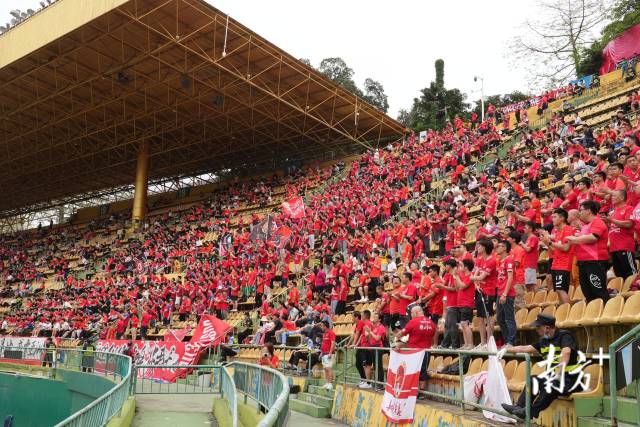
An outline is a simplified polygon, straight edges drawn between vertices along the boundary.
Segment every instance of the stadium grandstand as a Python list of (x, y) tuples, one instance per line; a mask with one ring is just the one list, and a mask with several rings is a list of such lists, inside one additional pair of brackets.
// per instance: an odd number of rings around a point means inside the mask
[(501, 110), (489, 105), (481, 117), (455, 117), (441, 130), (411, 130), (202, 0), (58, 0), (17, 19), (0, 33), (0, 187), (0, 395), (0, 415), (6, 426), (41, 425), (193, 425), (210, 422), (223, 426), (316, 425), (314, 418), (329, 418), (342, 425), (494, 426), (507, 423), (553, 427), (640, 426), (640, 280), (636, 251), (640, 228), (640, 80), (624, 68), (536, 97), (534, 101)]

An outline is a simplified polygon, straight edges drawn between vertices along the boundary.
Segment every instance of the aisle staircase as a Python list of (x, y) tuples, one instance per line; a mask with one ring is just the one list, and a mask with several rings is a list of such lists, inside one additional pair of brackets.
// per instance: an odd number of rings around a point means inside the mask
[[(307, 381), (306, 387), (307, 391), (299, 393), (296, 397), (290, 397), (289, 404), (291, 410), (303, 413), (316, 418), (330, 418), (332, 412), (335, 390), (330, 390), (323, 388), (324, 380), (317, 380), (313, 379)], [(314, 381), (314, 384), (309, 383)]]

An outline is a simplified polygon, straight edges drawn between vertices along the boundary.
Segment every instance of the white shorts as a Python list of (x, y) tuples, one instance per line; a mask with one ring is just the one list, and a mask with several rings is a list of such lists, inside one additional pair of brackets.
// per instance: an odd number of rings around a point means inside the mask
[(525, 284), (530, 285), (535, 285), (537, 282), (537, 269), (533, 268), (525, 268), (524, 273), (524, 280)]
[(334, 360), (334, 356), (330, 354), (326, 354), (321, 357), (321, 361), (323, 366), (323, 368), (332, 368), (333, 366)]

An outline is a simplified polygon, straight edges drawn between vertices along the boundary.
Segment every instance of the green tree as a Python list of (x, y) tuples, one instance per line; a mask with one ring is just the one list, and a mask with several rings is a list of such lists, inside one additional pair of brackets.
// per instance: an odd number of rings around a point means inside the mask
[(515, 65), (526, 68), (530, 75), (531, 86), (537, 88), (558, 86), (566, 83), (577, 76), (582, 51), (590, 46), (594, 41), (598, 39), (597, 30), (607, 19), (607, 10), (605, 2), (601, 0), (544, 0), (537, 3), (537, 10), (533, 19), (526, 21), (520, 35), (514, 39), (510, 51)]
[(384, 91), (382, 84), (370, 78), (366, 78), (364, 84), (364, 92), (363, 99), (381, 111), (386, 113), (389, 109), (388, 98)]
[(350, 92), (362, 98), (363, 94), (362, 91), (358, 88), (353, 79), (354, 72), (352, 68), (350, 68), (342, 58), (336, 57), (323, 59), (317, 69), (328, 78), (342, 86)]
[(429, 86), (420, 90), (421, 94), (419, 98), (414, 98), (413, 104), (410, 111), (402, 110), (399, 119), (401, 122), (406, 123), (412, 128), (416, 130), (433, 129), (439, 130), (446, 126), (447, 123), (457, 115), (463, 115), (470, 105), (465, 102), (466, 96), (458, 89), (446, 89), (444, 83), (444, 62), (440, 59), (435, 62), (436, 72), (436, 81), (431, 82)]

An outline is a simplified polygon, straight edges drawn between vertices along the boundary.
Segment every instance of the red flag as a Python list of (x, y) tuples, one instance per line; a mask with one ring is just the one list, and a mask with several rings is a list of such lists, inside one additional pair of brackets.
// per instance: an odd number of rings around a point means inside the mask
[(168, 328), (168, 332), (167, 333), (164, 337), (164, 341), (173, 342), (173, 341), (182, 342), (185, 336), (190, 332), (192, 328), (189, 326), (185, 328), (180, 330), (175, 330)]
[(381, 405), (381, 410), (390, 423), (412, 423), (413, 421), (416, 401), (419, 383), (419, 375), (423, 358), (425, 354), (425, 350), (392, 350), (389, 362), (385, 391)]
[(298, 196), (290, 199), (282, 203), (282, 208), (284, 212), (290, 217), (296, 219), (305, 217), (306, 213), (305, 212), (305, 205), (302, 197)]

